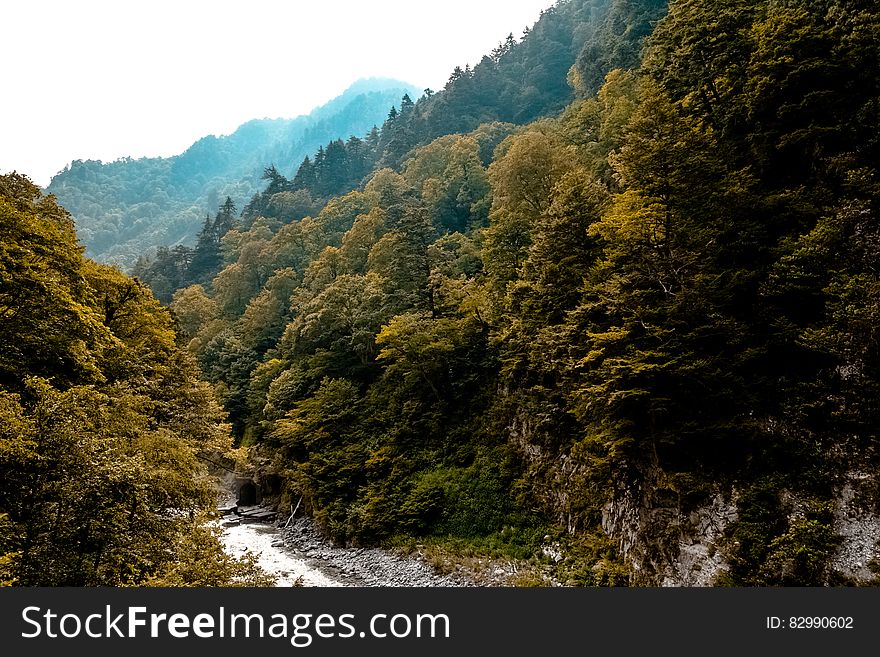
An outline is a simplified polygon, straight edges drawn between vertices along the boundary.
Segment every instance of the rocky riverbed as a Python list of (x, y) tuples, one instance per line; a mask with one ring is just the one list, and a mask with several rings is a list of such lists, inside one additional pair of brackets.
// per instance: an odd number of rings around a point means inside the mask
[(222, 530), (221, 539), (227, 551), (234, 556), (253, 555), (261, 567), (276, 578), (278, 586), (304, 585), (310, 586), (419, 587), (472, 586), (473, 582), (462, 576), (438, 575), (431, 566), (419, 558), (402, 555), (378, 548), (349, 548), (336, 546), (323, 537), (311, 519), (303, 517), (294, 518), (284, 529), (272, 523), (242, 522), (234, 513), (219, 521)]
[(222, 531), (221, 540), (226, 550), (231, 556), (238, 557), (252, 555), (260, 567), (276, 579), (276, 586), (282, 587), (295, 586), (311, 586), (322, 587), (343, 586), (341, 582), (324, 574), (320, 569), (316, 568), (304, 559), (298, 557), (292, 552), (286, 549), (277, 528), (272, 524), (254, 523), (243, 524), (237, 521), (223, 520), (220, 525)]
[(377, 548), (347, 548), (334, 546), (321, 535), (312, 521), (307, 518), (297, 518), (292, 521), (289, 526), (281, 531), (285, 546), (295, 554), (300, 555), (316, 568), (346, 586), (401, 587), (428, 587), (473, 586), (464, 576), (438, 575), (430, 565), (415, 557), (405, 556)]

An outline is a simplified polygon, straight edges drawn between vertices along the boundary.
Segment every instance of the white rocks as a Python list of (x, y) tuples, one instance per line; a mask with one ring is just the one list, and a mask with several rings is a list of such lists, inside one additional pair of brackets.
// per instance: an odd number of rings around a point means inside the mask
[(661, 581), (662, 586), (704, 587), (713, 585), (716, 577), (728, 567), (720, 550), (715, 549), (715, 545), (722, 538), (726, 527), (738, 517), (735, 499), (727, 499), (720, 494), (715, 496), (710, 504), (691, 511), (683, 525), (678, 554), (666, 568)]
[(419, 559), (407, 557), (377, 548), (347, 548), (334, 546), (322, 536), (310, 518), (296, 518), (282, 532), (286, 547), (295, 555), (303, 557), (312, 568), (332, 575), (340, 586), (415, 587), (469, 586), (474, 584), (461, 576), (436, 574), (428, 564)]
[(880, 516), (874, 510), (864, 508), (859, 504), (857, 492), (859, 484), (871, 478), (867, 474), (854, 472), (850, 474), (836, 501), (834, 511), (834, 531), (841, 537), (841, 542), (831, 562), (832, 569), (839, 574), (860, 583), (870, 582), (875, 577), (868, 566), (870, 560), (880, 558), (880, 550), (877, 545), (880, 540)]
[(717, 493), (708, 504), (686, 512), (681, 507), (681, 502), (674, 492), (661, 484), (664, 478), (659, 468), (647, 468), (641, 480), (617, 489), (614, 499), (603, 508), (602, 526), (606, 533), (616, 539), (621, 553), (631, 569), (634, 583), (641, 586), (711, 586), (718, 575), (727, 567), (721, 550), (715, 549), (728, 525), (737, 518), (736, 496)]
[(277, 546), (279, 536), (278, 531), (274, 526), (254, 523), (246, 524), (227, 524), (222, 528), (221, 541), (228, 552), (235, 556), (250, 554), (255, 557), (258, 565), (269, 574), (275, 576), (279, 587), (294, 586), (300, 579), (303, 586), (339, 586), (344, 584), (315, 568), (305, 560)]

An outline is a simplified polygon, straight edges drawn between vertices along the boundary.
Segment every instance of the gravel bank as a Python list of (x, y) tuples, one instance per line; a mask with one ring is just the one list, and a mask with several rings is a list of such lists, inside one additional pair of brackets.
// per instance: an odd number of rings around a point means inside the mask
[(438, 575), (431, 566), (418, 557), (411, 557), (376, 548), (347, 548), (334, 545), (322, 535), (313, 521), (305, 517), (294, 518), (287, 527), (281, 528), (274, 523), (242, 522), (235, 514), (228, 514), (217, 522), (222, 531), (221, 540), (227, 552), (236, 557), (251, 554), (265, 571), (276, 577), (278, 586), (353, 587), (437, 587), (475, 586), (473, 581), (461, 575)]
[(322, 536), (312, 521), (307, 518), (295, 518), (289, 526), (279, 531), (286, 549), (295, 557), (304, 561), (328, 578), (336, 581), (341, 586), (392, 587), (443, 587), (474, 586), (474, 583), (460, 576), (436, 574), (431, 566), (419, 559), (403, 556), (377, 548), (347, 548), (335, 546)]

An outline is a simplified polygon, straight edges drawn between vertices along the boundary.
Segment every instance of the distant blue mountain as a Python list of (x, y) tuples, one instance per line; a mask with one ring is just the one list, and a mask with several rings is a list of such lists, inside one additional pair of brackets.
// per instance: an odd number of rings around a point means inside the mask
[(128, 268), (142, 255), (161, 245), (192, 244), (206, 214), (215, 214), (219, 204), (229, 195), (240, 209), (265, 186), (260, 178), (266, 166), (273, 165), (285, 175), (293, 175), (302, 160), (328, 141), (367, 134), (374, 125), (381, 125), (392, 106), (398, 106), (404, 93), (416, 97), (422, 92), (408, 83), (384, 78), (358, 80), (339, 96), (306, 115), (291, 119), (256, 119), (243, 124), (229, 136), (205, 136), (179, 155), (166, 158), (125, 158), (107, 163), (95, 160), (76, 160), (54, 177), (47, 188), (74, 215), (79, 236), (89, 257)]

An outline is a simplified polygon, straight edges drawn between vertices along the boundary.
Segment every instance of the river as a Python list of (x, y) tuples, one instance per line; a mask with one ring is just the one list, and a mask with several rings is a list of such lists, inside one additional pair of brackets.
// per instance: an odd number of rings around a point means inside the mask
[(296, 556), (284, 546), (283, 538), (277, 527), (269, 524), (257, 523), (239, 524), (221, 520), (221, 540), (228, 554), (238, 557), (248, 554), (254, 555), (259, 566), (265, 571), (276, 578), (276, 586), (281, 587), (295, 586), (299, 579), (302, 586), (323, 587), (343, 586), (342, 582), (326, 575), (305, 560)]
[(276, 586), (293, 586), (299, 582), (302, 586), (315, 587), (373, 586), (378, 587), (407, 587), (472, 586), (473, 582), (465, 575), (440, 575), (429, 565), (419, 558), (377, 548), (356, 548), (335, 546), (323, 536), (310, 518), (297, 517), (284, 528), (268, 523), (242, 523), (234, 516), (227, 516), (219, 521), (222, 530), (221, 540), (228, 554), (239, 557), (250, 553), (265, 571), (276, 577)]

